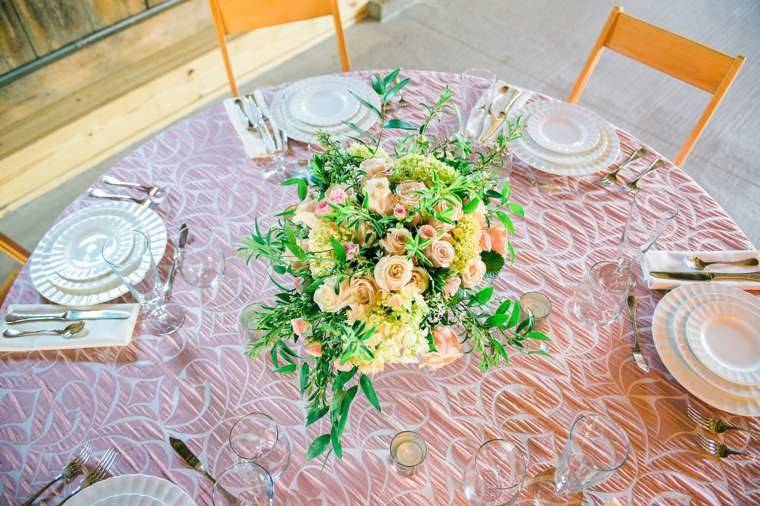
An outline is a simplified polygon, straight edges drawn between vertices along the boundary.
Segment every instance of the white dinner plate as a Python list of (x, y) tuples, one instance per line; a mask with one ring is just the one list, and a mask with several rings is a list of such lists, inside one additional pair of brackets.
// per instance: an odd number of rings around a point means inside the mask
[(299, 89), (289, 97), (288, 110), (292, 118), (296, 118), (305, 123), (319, 127), (335, 126), (353, 117), (358, 110), (360, 105), (357, 99), (348, 92), (348, 88), (340, 81), (332, 80), (320, 80), (307, 87)]
[(154, 476), (134, 474), (117, 476), (96, 483), (86, 488), (67, 502), (67, 506), (186, 506), (195, 504), (191, 497), (182, 489), (169, 481)]
[[(687, 358), (690, 351), (685, 342), (685, 338), (681, 335), (680, 350), (676, 340), (676, 332), (679, 322), (683, 330), (685, 317), (676, 322), (676, 312), (688, 300), (699, 296), (708, 301), (712, 297), (734, 296), (734, 292), (726, 290), (728, 287), (717, 285), (694, 284), (681, 286), (666, 294), (657, 305), (652, 320), (652, 331), (653, 341), (661, 360), (672, 375), (686, 390), (714, 407), (728, 412), (746, 416), (760, 416), (760, 389), (731, 383), (713, 374), (715, 378), (730, 387), (731, 391), (727, 391), (706, 380), (707, 374), (712, 374), (695, 357)], [(701, 366), (705, 370), (698, 373), (696, 368)], [(753, 297), (744, 292), (741, 297)], [(742, 392), (741, 396), (731, 392)]]
[[(108, 272), (100, 277), (84, 281), (74, 281), (64, 278), (57, 272), (61, 267), (60, 262), (51, 262), (52, 248), (63, 234), (75, 233), (78, 224), (96, 216), (115, 216), (129, 221), (130, 227), (142, 230), (150, 239), (152, 253), (157, 262), (162, 258), (167, 242), (167, 236), (164, 222), (157, 213), (145, 207), (129, 202), (110, 202), (91, 206), (80, 210), (58, 222), (43, 236), (30, 258), (30, 276), (33, 284), (40, 294), (52, 302), (69, 306), (87, 306), (105, 302), (125, 294), (129, 289), (112, 273)], [(150, 264), (147, 254), (136, 266), (129, 278), (131, 282), (139, 282), (144, 276)]]
[(601, 133), (598, 125), (583, 108), (565, 103), (552, 103), (551, 107), (546, 107), (533, 113), (527, 123), (527, 130), (530, 135), (538, 144), (546, 149), (559, 153), (574, 154), (585, 152), (598, 144), (600, 139)]
[[(618, 157), (620, 153), (620, 141), (614, 129), (609, 123), (587, 110), (588, 118), (592, 118), (600, 132), (600, 140), (589, 152), (576, 154), (570, 153), (566, 154), (553, 152), (537, 144), (528, 131), (509, 145), (519, 158), (537, 169), (551, 174), (563, 176), (581, 176), (595, 173), (608, 168)], [(551, 106), (554, 102), (541, 101), (532, 103), (511, 113), (509, 117), (510, 121), (514, 121), (518, 116), (522, 116), (524, 122), (530, 122), (532, 114)]]
[(736, 302), (727, 298), (700, 305), (689, 314), (686, 324), (686, 340), (697, 359), (716, 374), (732, 382), (749, 385), (760, 386), (760, 305), (753, 306)]

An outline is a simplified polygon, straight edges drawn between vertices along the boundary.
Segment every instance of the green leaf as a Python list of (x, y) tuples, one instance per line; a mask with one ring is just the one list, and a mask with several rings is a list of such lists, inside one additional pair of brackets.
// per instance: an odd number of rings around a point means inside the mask
[(306, 425), (307, 427), (323, 417), (328, 411), (328, 406), (322, 406), (318, 408), (310, 410), (307, 414)]
[(375, 113), (379, 118), (383, 118), (383, 115), (377, 107), (363, 98), (357, 94), (350, 90), (348, 91), (364, 106)]
[(509, 320), (507, 324), (507, 328), (511, 328), (517, 325), (520, 315), (520, 305), (518, 301), (515, 301), (512, 310)]
[(490, 343), (498, 352), (503, 358), (507, 364), (508, 362), (509, 364), (509, 358), (505, 349), (501, 342), (500, 342), (496, 339), (491, 339)]
[(512, 301), (508, 299), (506, 299), (499, 305), (495, 313), (498, 314), (504, 314), (508, 310), (512, 303)]
[(333, 425), (331, 429), (330, 437), (331, 439), (332, 447), (338, 459), (342, 459), (342, 454), (341, 435), (338, 431), (338, 426)]
[(487, 303), (490, 299), (493, 294), (494, 288), (491, 286), (489, 286), (484, 288), (471, 297), (472, 302), (477, 305), (483, 305)]
[(353, 377), (357, 370), (357, 367), (353, 367), (350, 371), (344, 371), (337, 374), (333, 382), (333, 391), (337, 392), (341, 391), (344, 385)]
[(514, 235), (514, 225), (510, 217), (506, 213), (502, 211), (498, 211), (497, 214), (498, 217), (508, 231), (510, 235)]
[(273, 370), (274, 373), (279, 374), (287, 374), (294, 373), (296, 370), (296, 364), (292, 363), (291, 363), (284, 365)]
[(344, 246), (334, 237), (330, 237), (330, 241), (335, 254), (338, 261), (339, 265), (343, 266), (346, 262), (346, 252)]
[(508, 251), (510, 254), (511, 263), (514, 263), (516, 255), (515, 252), (514, 247), (510, 240), (507, 244)]
[(282, 185), (285, 186), (297, 185), (297, 192), (299, 199), (303, 201), (306, 197), (308, 193), (308, 182), (306, 178), (300, 177), (295, 178), (291, 178), (283, 181)]
[(325, 450), (331, 438), (331, 434), (323, 434), (315, 439), (310, 445), (308, 449), (306, 459), (310, 460), (322, 454)]
[[(359, 127), (353, 122), (344, 122), (344, 124), (348, 126), (353, 130), (359, 134), (359, 135), (367, 137), (369, 139), (373, 139), (373, 135), (370, 132)], [(361, 141), (357, 138), (354, 138), (366, 146), (368, 145), (365, 141)]]
[(384, 127), (388, 129), (416, 130), (418, 127), (406, 121), (394, 118), (387, 121)]
[(409, 84), (411, 78), (405, 78), (397, 83), (394, 87), (384, 93), (383, 97), (383, 101), (386, 102), (394, 95), (396, 94)]
[(526, 337), (531, 339), (538, 340), (550, 340), (550, 337), (538, 331), (531, 331), (526, 334)]
[(383, 78), (383, 84), (386, 89), (396, 78), (397, 78), (400, 73), (401, 68), (396, 68), (388, 74)]
[(474, 198), (470, 200), (467, 204), (463, 205), (462, 210), (464, 214), (469, 214), (476, 210), (481, 200), (479, 197), (474, 197)]
[(502, 204), (506, 203), (508, 200), (511, 194), (511, 187), (509, 182), (505, 180), (505, 183), (503, 187), (499, 197)]
[(505, 261), (501, 255), (494, 251), (486, 251), (481, 253), (481, 259), (486, 266), (486, 273), (497, 273), (503, 268)]
[(345, 395), (341, 403), (339, 423), (338, 428), (339, 434), (342, 434), (348, 419), (349, 410), (352, 402), (355, 397), (358, 390), (357, 386), (355, 385), (346, 391), (345, 390)]
[(367, 376), (363, 374), (360, 377), (360, 385), (363, 392), (366, 397), (372, 406), (379, 412), (381, 412), (381, 408), (375, 391), (371, 379)]
[(496, 314), (491, 316), (485, 320), (485, 326), (490, 328), (491, 327), (497, 327), (501, 326), (508, 321), (509, 316), (505, 314)]
[(385, 85), (381, 79), (376, 75), (372, 75), (370, 81), (371, 81), (371, 85), (374, 91), (379, 95), (383, 95), (385, 92)]
[(524, 209), (521, 205), (514, 203), (510, 203), (509, 202), (508, 207), (513, 214), (520, 217), (524, 217), (525, 213)]
[(310, 370), (308, 362), (303, 362), (301, 367), (300, 376), (300, 381), (299, 388), (301, 395), (303, 395), (308, 385), (309, 374)]

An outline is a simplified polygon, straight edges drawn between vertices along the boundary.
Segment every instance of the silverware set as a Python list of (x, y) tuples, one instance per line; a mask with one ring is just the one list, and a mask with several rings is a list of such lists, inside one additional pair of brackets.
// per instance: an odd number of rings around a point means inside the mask
[(247, 129), (253, 134), (260, 135), (266, 147), (267, 153), (271, 155), (287, 151), (288, 147), (288, 139), (286, 131), (277, 124), (270, 111), (262, 92), (256, 89), (252, 94), (244, 95), (233, 99), (240, 110), (243, 118), (247, 125)]
[(638, 368), (645, 373), (649, 372), (650, 368), (646, 360), (641, 351), (639, 331), (637, 321), (637, 301), (633, 295), (628, 295), (627, 299), (627, 303), (632, 324), (634, 340), (632, 355)]
[[(641, 147), (632, 153), (612, 171), (606, 174), (600, 179), (600, 183), (605, 186), (611, 186), (619, 184), (621, 182), (618, 174), (649, 153), (646, 148)], [(639, 186), (641, 179), (650, 173), (665, 165), (665, 161), (658, 157), (642, 170), (632, 179), (624, 184), (622, 189), (626, 192), (631, 193), (639, 192)]]
[(112, 176), (106, 175), (101, 178), (102, 182), (111, 186), (127, 188), (133, 189), (145, 194), (144, 198), (135, 197), (130, 195), (113, 194), (94, 187), (88, 188), (88, 196), (92, 198), (121, 201), (130, 201), (142, 206), (151, 208), (160, 204), (165, 198), (168, 192), (168, 188), (164, 186), (147, 185), (139, 183), (120, 180)]
[(173, 255), (171, 267), (163, 290), (164, 294), (167, 298), (171, 295), (176, 274), (181, 265), (183, 255), (187, 242), (189, 234), (189, 228), (186, 223), (183, 223), (180, 228), (176, 245)]
[[(701, 429), (716, 434), (722, 434), (731, 431), (736, 431), (743, 432), (753, 437), (760, 436), (760, 432), (733, 425), (719, 418), (711, 417), (702, 413), (690, 405), (687, 405), (687, 416)], [(709, 438), (701, 434), (697, 434), (697, 442), (700, 447), (712, 455), (721, 458), (726, 458), (732, 455), (749, 456), (748, 453), (739, 451), (732, 449), (723, 443)]]
[[(217, 485), (217, 480), (207, 471), (198, 458), (186, 444), (185, 442), (177, 438), (171, 437), (169, 439), (170, 444), (177, 454), (194, 470), (202, 475), (214, 485)], [(225, 495), (230, 504), (237, 504), (240, 502), (232, 494), (223, 487), (219, 487), (220, 492)]]
[(6, 328), (2, 334), (4, 338), (15, 338), (39, 335), (55, 335), (67, 339), (79, 337), (85, 329), (85, 320), (116, 319), (126, 319), (130, 316), (129, 312), (114, 310), (67, 310), (59, 312), (47, 313), (32, 312), (26, 313), (14, 312), (8, 313), (5, 317), (5, 322), (9, 325), (15, 325), (38, 322), (65, 322), (69, 324), (63, 328), (52, 328), (28, 330), (21, 330), (13, 328)]
[[(25, 502), (21, 506), (30, 506), (49, 488), (54, 484), (62, 480), (69, 482), (82, 473), (92, 453), (92, 445), (88, 442), (82, 447), (77, 455), (69, 461), (59, 473), (49, 482)], [(101, 457), (98, 463), (82, 480), (76, 487), (57, 504), (59, 506), (66, 502), (75, 495), (93, 484), (106, 478), (117, 457), (117, 452), (112, 448), (108, 448)]]
[(522, 93), (519, 89), (515, 90), (508, 103), (494, 116), (492, 109), (493, 103), (499, 96), (503, 96), (510, 91), (509, 86), (505, 85), (496, 91), (495, 95), (488, 107), (488, 111), (484, 120), (484, 125), (488, 125), (479, 138), (480, 143), (485, 143), (494, 135), (503, 124), (507, 117), (507, 115)]

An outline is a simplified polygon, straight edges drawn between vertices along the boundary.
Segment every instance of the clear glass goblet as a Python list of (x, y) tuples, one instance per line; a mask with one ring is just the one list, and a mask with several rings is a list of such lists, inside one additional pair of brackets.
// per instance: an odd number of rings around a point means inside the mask
[(502, 439), (492, 439), (481, 445), (466, 466), (464, 474), (464, 493), (470, 504), (481, 506), (504, 506), (512, 504), (519, 495), (526, 472), (526, 462), (525, 457), (518, 447), (509, 441)]
[[(458, 101), (460, 124), (460, 131), (467, 134), (467, 124), (474, 111), (476, 105), (482, 96), (491, 94), (496, 81), (495, 75), (489, 69), (473, 68), (461, 74), (456, 92)], [(481, 129), (479, 127), (474, 134), (479, 134)]]
[(575, 315), (584, 322), (593, 326), (605, 325), (614, 321), (623, 309), (632, 280), (630, 270), (619, 262), (615, 261), (602, 261), (593, 265), (585, 275), (581, 282), (576, 287), (570, 300), (571, 307)]
[(190, 284), (200, 288), (206, 288), (215, 286), (224, 275), (226, 264), (226, 256), (223, 249), (208, 245), (210, 246), (202, 251), (194, 251), (190, 246), (183, 256), (180, 270), (184, 279)]
[(259, 412), (252, 412), (242, 417), (233, 424), (229, 436), (229, 444), (234, 454), (243, 462), (254, 462), (265, 468), (275, 482), (287, 468), (290, 462), (291, 450), (290, 442), (285, 432), (269, 415)]
[(161, 281), (156, 261), (151, 250), (149, 237), (142, 230), (133, 230), (133, 247), (131, 255), (123, 256), (116, 256), (114, 250), (104, 245), (101, 251), (101, 256), (105, 262), (127, 287), (134, 298), (141, 305), (143, 324), (143, 330), (147, 333), (155, 335), (167, 335), (176, 332), (183, 324), (185, 317), (185, 313), (182, 307), (175, 303), (168, 303), (165, 298), (163, 281)]
[(647, 192), (637, 192), (632, 199), (625, 226), (618, 245), (621, 257), (625, 258), (631, 263), (637, 263), (643, 254), (651, 248), (660, 237), (674, 231), (676, 221), (679, 211), (672, 199), (657, 193)]
[(273, 479), (263, 467), (253, 462), (241, 462), (231, 466), (220, 475), (214, 485), (212, 498), (214, 506), (270, 506), (274, 504), (274, 488)]

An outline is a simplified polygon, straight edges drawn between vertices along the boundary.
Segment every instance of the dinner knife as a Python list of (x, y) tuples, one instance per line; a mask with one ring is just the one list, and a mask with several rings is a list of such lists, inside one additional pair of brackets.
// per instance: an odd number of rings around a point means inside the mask
[(656, 278), (680, 280), (697, 281), (760, 281), (760, 271), (740, 273), (706, 272), (677, 272), (655, 271), (651, 271), (650, 275)]
[(113, 319), (129, 319), (130, 313), (126, 311), (114, 310), (67, 310), (60, 312), (49, 312), (45, 313), (29, 312), (14, 312), (8, 313), (5, 317), (5, 321), (10, 324), (15, 324), (39, 321), (69, 321), (90, 320)]
[(184, 222), (180, 228), (179, 235), (177, 243), (177, 247), (174, 253), (173, 259), (167, 280), (163, 290), (165, 297), (170, 297), (177, 271), (182, 260), (183, 252), (187, 243), (189, 228)]
[[(212, 484), (216, 485), (217, 481), (213, 476), (209, 474), (195, 454), (192, 452), (182, 440), (173, 437), (169, 437), (170, 444), (177, 454), (192, 468), (207, 478)], [(230, 504), (240, 504), (237, 498), (223, 487), (219, 486), (218, 488), (221, 494), (225, 496)]]

